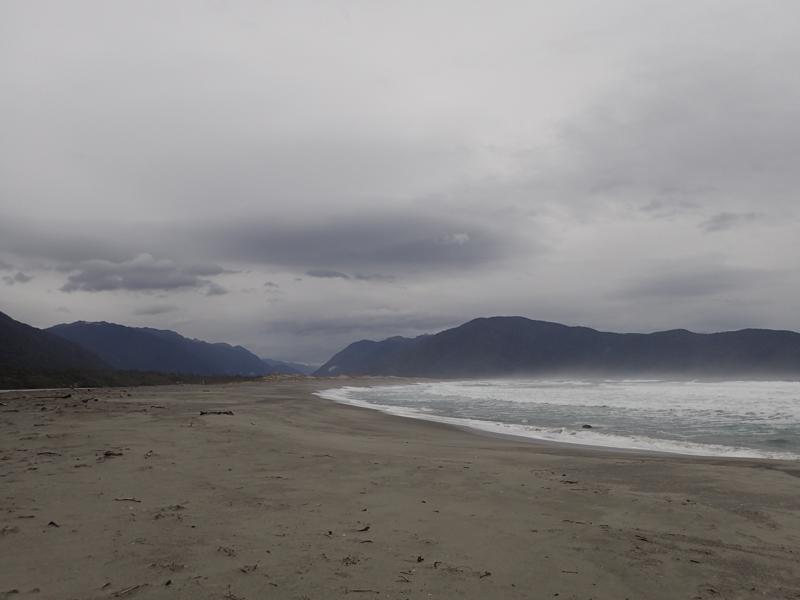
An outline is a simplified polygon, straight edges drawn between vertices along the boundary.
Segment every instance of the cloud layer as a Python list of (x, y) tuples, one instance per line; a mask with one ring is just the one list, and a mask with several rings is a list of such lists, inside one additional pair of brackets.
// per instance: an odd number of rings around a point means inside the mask
[(97, 0), (27, 2), (11, 0), (0, 6), (0, 128), (0, 268), (5, 312), (43, 327), (64, 316), (176, 328), (187, 335), (239, 343), (276, 358), (320, 361), (357, 338), (420, 334), (480, 315), (515, 314), (627, 331), (679, 327), (703, 330), (757, 326), (800, 329), (791, 299), (800, 294), (798, 194), (800, 190), (800, 42), (795, 30), (800, 8), (788, 2), (754, 4), (743, 0), (702, 0), (685, 4), (611, 0), (592, 12), (580, 1), (554, 3), (430, 1), (423, 12), (407, 4), (183, 2), (114, 5)]
[(18, 270), (14, 275), (3, 276), (2, 281), (8, 285), (22, 284), (27, 283), (34, 278)]
[(221, 274), (224, 270), (215, 265), (178, 266), (173, 260), (157, 259), (149, 254), (141, 254), (129, 260), (116, 262), (102, 259), (87, 260), (73, 265), (61, 265), (60, 270), (68, 272), (67, 281), (60, 289), (64, 292), (73, 292), (77, 291), (96, 292), (119, 290), (142, 292), (143, 291), (169, 291), (184, 288), (206, 288), (208, 295), (224, 293), (224, 288), (204, 277)]

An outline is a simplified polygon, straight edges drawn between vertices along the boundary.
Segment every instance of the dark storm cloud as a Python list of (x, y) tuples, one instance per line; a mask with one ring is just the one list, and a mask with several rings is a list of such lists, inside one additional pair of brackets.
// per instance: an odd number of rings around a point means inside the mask
[(222, 223), (206, 228), (201, 225), (194, 231), (187, 229), (183, 239), (202, 239), (206, 248), (214, 248), (217, 255), (236, 260), (306, 269), (311, 277), (320, 277), (312, 274), (339, 271), (343, 275), (342, 267), (356, 271), (367, 268), (413, 270), (421, 272), (473, 268), (512, 256), (519, 247), (518, 232), (499, 225), (490, 225), (486, 219), (467, 219), (456, 216), (444, 217), (433, 211), (413, 214), (384, 211), (323, 220), (310, 220), (303, 222), (248, 221)]
[(133, 315), (144, 316), (152, 316), (164, 314), (180, 310), (178, 306), (169, 304), (154, 304), (139, 308), (133, 311)]
[[(519, 233), (500, 222), (493, 224), (486, 218), (445, 217), (435, 212), (407, 214), (390, 211), (375, 212), (344, 217), (303, 221), (253, 217), (240, 220), (184, 221), (167, 225), (133, 225), (123, 228), (114, 223), (67, 224), (56, 221), (35, 222), (21, 218), (0, 225), (0, 249), (39, 259), (66, 263), (69, 268), (75, 263), (88, 264), (101, 273), (114, 269), (101, 261), (123, 264), (144, 251), (187, 265), (174, 270), (175, 285), (165, 282), (166, 288), (192, 285), (192, 276), (205, 277), (222, 274), (222, 267), (191, 264), (191, 258), (201, 256), (209, 260), (277, 266), (307, 271), (311, 277), (321, 277), (313, 274), (337, 271), (350, 278), (342, 267), (361, 280), (387, 280), (394, 276), (387, 269), (422, 273), (475, 268), (514, 256), (521, 246)], [(135, 283), (121, 289), (138, 289)]]
[(141, 254), (129, 260), (119, 262), (97, 259), (85, 261), (75, 265), (62, 266), (62, 270), (71, 271), (61, 290), (67, 292), (81, 291), (96, 292), (117, 290), (138, 291), (174, 290), (184, 288), (205, 288), (208, 295), (215, 295), (227, 292), (221, 286), (200, 276), (223, 273), (222, 268), (215, 265), (182, 267), (171, 260), (156, 258), (148, 254)]
[(762, 213), (753, 212), (741, 213), (721, 212), (700, 223), (699, 226), (704, 230), (708, 232), (716, 232), (728, 230), (732, 228), (754, 222), (763, 217)]
[(33, 276), (30, 276), (20, 271), (19, 270), (16, 274), (7, 276), (3, 276), (2, 279), (7, 285), (22, 284), (27, 283), (33, 279)]

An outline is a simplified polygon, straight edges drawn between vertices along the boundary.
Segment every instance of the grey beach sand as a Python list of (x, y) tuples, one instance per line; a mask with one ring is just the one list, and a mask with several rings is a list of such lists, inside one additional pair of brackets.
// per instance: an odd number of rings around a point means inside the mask
[(269, 598), (328, 600), (492, 598), (579, 600), (800, 598), (800, 464), (790, 462), (704, 458), (608, 451), (497, 438), (434, 423), (401, 418), (321, 400), (312, 391), (360, 381), (281, 381), (213, 386), (180, 386), (107, 390), (23, 391), (0, 394), (0, 598), (77, 600), (127, 598), (250, 600)]

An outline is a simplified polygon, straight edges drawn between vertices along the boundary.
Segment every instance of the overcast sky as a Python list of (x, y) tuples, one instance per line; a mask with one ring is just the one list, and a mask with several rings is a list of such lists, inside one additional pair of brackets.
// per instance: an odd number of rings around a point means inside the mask
[(263, 356), (320, 363), (352, 340), (433, 332), (481, 315), (518, 315), (625, 332), (684, 327), (698, 331), (766, 327), (800, 330), (800, 4), (795, 0), (418, 1), (81, 1), (0, 0), (0, 311), (39, 327), (75, 320), (100, 320), (173, 329), (191, 337), (242, 344)]

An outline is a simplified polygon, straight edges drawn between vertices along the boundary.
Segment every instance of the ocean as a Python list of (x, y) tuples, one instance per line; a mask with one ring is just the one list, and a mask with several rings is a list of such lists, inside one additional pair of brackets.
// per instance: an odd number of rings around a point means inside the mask
[(470, 380), (362, 387), (350, 386), (317, 392), (317, 396), (334, 401), (378, 410), (396, 415), (459, 425), (491, 432), (565, 443), (692, 455), (800, 460), (800, 382), (776, 381), (729, 381), (725, 382), (636, 380), (583, 381), (579, 380)]

